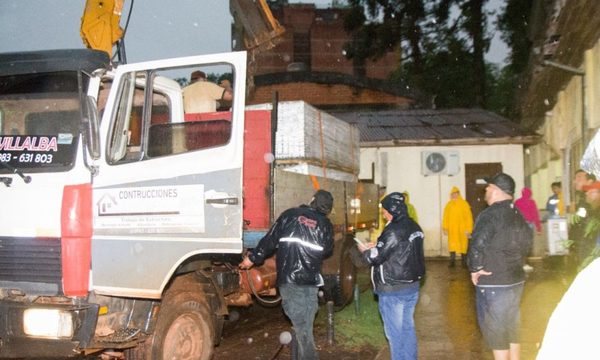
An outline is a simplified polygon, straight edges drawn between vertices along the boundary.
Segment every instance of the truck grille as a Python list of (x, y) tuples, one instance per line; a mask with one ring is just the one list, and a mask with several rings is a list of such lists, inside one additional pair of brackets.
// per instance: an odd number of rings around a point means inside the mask
[(61, 289), (62, 270), (61, 267), (61, 242), (59, 238), (22, 238), (0, 237), (0, 283), (6, 287), (10, 283), (36, 283), (55, 284), (57, 289)]

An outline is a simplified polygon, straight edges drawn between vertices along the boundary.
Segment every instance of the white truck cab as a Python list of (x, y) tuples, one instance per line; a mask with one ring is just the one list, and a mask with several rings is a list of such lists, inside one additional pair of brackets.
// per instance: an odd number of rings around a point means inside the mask
[[(112, 67), (104, 53), (91, 50), (60, 50), (39, 52), (0, 54), (0, 195), (6, 208), (0, 220), (0, 318), (0, 357), (68, 357), (95, 349), (124, 349), (143, 358), (209, 358), (226, 310), (214, 280), (196, 273), (210, 255), (240, 254), (242, 250), (242, 169), (246, 54), (242, 52), (178, 58)], [(230, 76), (235, 100), (223, 111), (196, 117), (188, 123), (183, 110), (182, 85), (194, 69)], [(184, 323), (199, 334), (190, 347), (182, 346), (186, 340), (172, 328)]]

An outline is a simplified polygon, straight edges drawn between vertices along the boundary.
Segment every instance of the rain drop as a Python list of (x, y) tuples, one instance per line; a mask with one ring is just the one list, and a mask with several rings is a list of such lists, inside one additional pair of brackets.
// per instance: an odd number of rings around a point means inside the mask
[(271, 153), (269, 152), (264, 154), (264, 161), (267, 163), (273, 163), (275, 159), (275, 156)]

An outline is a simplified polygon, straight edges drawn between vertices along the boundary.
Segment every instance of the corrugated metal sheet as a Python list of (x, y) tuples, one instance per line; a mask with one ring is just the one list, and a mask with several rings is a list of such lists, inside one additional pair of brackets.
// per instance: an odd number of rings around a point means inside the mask
[(481, 109), (453, 109), (433, 110), (422, 110), (373, 111), (367, 112), (333, 112), (335, 116), (359, 128), (361, 142), (390, 141), (445, 140), (507, 138), (518, 138), (536, 136), (533, 133), (520, 129), (518, 125), (503, 117), (492, 112)]

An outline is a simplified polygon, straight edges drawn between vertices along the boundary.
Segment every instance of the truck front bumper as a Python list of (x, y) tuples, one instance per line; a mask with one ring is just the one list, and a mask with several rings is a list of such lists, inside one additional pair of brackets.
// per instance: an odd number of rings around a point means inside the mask
[(4, 300), (0, 300), (0, 358), (32, 358), (36, 357), (51, 358), (63, 358), (77, 356), (90, 342), (93, 336), (98, 317), (98, 304), (84, 304), (80, 305), (68, 304), (38, 304), (27, 302)]

